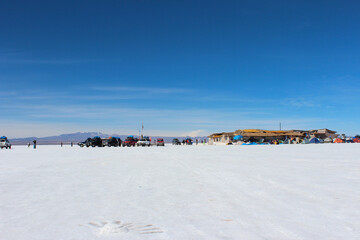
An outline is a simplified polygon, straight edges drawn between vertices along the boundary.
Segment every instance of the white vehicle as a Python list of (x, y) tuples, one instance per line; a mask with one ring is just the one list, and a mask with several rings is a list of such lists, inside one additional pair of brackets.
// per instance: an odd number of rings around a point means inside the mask
[(137, 146), (149, 146), (151, 145), (151, 141), (150, 141), (149, 137), (145, 137), (141, 138), (137, 143)]
[(8, 141), (6, 137), (0, 137), (0, 147), (1, 149), (5, 148), (7, 149), (11, 149), (11, 145), (9, 141)]

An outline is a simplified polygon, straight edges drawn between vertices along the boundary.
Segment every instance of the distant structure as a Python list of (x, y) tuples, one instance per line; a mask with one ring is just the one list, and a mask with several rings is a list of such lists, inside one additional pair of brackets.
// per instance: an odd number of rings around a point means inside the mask
[(311, 130), (273, 130), (251, 129), (247, 129), (237, 130), (233, 132), (214, 133), (208, 136), (208, 143), (211, 145), (219, 145), (228, 144), (234, 141), (234, 136), (241, 136), (244, 141), (250, 141), (248, 140), (259, 141), (263, 141), (282, 140), (294, 138), (302, 139), (306, 137), (312, 138), (313, 137), (324, 139), (329, 138), (335, 138), (339, 135), (334, 131), (324, 128), (325, 129)]

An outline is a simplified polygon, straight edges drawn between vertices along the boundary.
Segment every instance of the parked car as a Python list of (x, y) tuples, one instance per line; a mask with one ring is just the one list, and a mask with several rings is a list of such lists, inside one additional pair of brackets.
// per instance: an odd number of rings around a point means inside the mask
[(0, 147), (1, 149), (5, 148), (7, 149), (11, 149), (11, 145), (7, 138), (8, 137), (3, 136), (1, 137), (0, 138)]
[(172, 140), (172, 145), (181, 145), (181, 141), (180, 143), (179, 139), (175, 138)]
[(151, 144), (150, 138), (146, 136), (145, 136), (138, 141), (137, 142), (137, 146), (144, 146), (142, 147), (146, 146), (150, 146)]
[(125, 147), (125, 146), (129, 147), (133, 146), (134, 148), (136, 144), (136, 141), (134, 137), (132, 136), (128, 136), (125, 140), (124, 142), (123, 140), (122, 146)]
[(164, 146), (164, 142), (163, 138), (158, 138), (156, 141), (156, 146)]
[(101, 138), (97, 136), (93, 138), (89, 138), (87, 139), (83, 142), (78, 143), (79, 146), (82, 147), (86, 146), (87, 147), (97, 147), (95, 146), (99, 147), (103, 147), (103, 142)]
[(80, 142), (77, 144), (81, 147), (85, 147), (83, 146), (89, 147), (91, 145), (91, 141), (92, 139), (91, 138), (87, 138), (84, 142)]
[(121, 146), (122, 141), (121, 140), (120, 138), (116, 137), (111, 137), (107, 139), (105, 140), (107, 141), (103, 141), (103, 146), (113, 147), (117, 147)]
[(102, 140), (100, 137), (97, 136), (93, 138), (91, 142), (91, 146), (94, 147), (103, 147)]

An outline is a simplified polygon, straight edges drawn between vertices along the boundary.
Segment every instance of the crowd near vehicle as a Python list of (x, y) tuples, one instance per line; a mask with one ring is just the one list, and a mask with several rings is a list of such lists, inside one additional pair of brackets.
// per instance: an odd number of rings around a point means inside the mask
[(142, 139), (141, 137), (139, 141), (137, 141), (137, 146), (143, 146), (141, 147), (148, 146), (148, 148), (151, 144), (151, 141), (149, 137), (148, 136), (144, 136)]
[(184, 140), (186, 145), (192, 145), (193, 143), (192, 144), (192, 139), (191, 138), (187, 138)]
[(163, 138), (157, 138), (156, 142), (156, 146), (165, 146)]
[(8, 137), (3, 136), (1, 137), (0, 138), (0, 147), (1, 149), (5, 148), (7, 149), (11, 149), (11, 145), (7, 138)]
[(124, 146), (129, 147), (135, 147), (136, 143), (137, 143), (136, 139), (132, 136), (128, 136), (122, 144), (123, 147), (126, 147)]
[(181, 145), (181, 143), (178, 138), (174, 138), (172, 141), (172, 145)]

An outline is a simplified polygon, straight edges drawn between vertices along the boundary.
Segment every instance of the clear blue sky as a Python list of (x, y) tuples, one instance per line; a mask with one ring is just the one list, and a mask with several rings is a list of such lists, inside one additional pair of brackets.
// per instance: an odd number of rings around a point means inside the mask
[(305, 129), (328, 128), (351, 135), (360, 133), (360, 105), (358, 100), (360, 92), (360, 3), (356, 1), (266, 1), (195, 1), (126, 0), (102, 1), (29, 1), (5, 0), (0, 3), (0, 135), (11, 137), (44, 136), (81, 131), (99, 131), (107, 133), (137, 134), (142, 122), (148, 135), (205, 135), (213, 132), (230, 131), (245, 128), (277, 129), (281, 120), (284, 129)]

